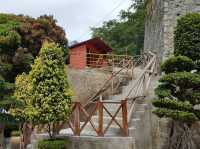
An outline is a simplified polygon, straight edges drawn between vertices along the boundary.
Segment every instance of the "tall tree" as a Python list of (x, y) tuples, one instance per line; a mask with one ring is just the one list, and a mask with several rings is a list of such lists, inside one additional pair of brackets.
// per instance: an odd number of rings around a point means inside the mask
[(62, 46), (64, 51), (66, 52), (65, 48), (67, 44), (67, 39), (66, 39), (64, 30), (56, 24), (56, 20), (51, 16), (47, 16), (45, 15), (35, 19), (30, 17), (21, 15), (5, 14), (0, 14), (0, 83), (1, 81), (0, 88), (1, 88), (0, 95), (0, 126), (0, 135), (3, 134), (3, 127), (8, 117), (9, 113), (7, 112), (11, 106), (16, 105), (13, 95), (15, 77), (23, 72), (29, 72), (31, 67), (29, 66), (33, 63), (34, 59), (38, 54), (42, 44), (45, 41), (52, 41), (56, 42)]
[(125, 54), (126, 52), (129, 54), (139, 54), (142, 49), (143, 49), (144, 35), (144, 29), (145, 15), (146, 13), (145, 8), (145, 4), (143, 0), (133, 0), (131, 6), (126, 10), (122, 10), (119, 15), (119, 20), (112, 20), (105, 22), (104, 22), (102, 27), (93, 27), (92, 30), (93, 34), (92, 32), (93, 37), (99, 37), (106, 41), (113, 49), (115, 53), (121, 54)]
[(71, 99), (71, 93), (70, 87), (68, 83), (66, 73), (64, 59), (64, 54), (63, 50), (53, 43), (45, 43), (40, 52), (39, 57), (36, 58), (29, 74), (27, 75), (24, 74), (17, 77), (16, 86), (16, 90), (15, 94), (18, 100), (23, 101), (25, 106), (22, 108), (16, 108), (11, 111), (17, 117), (22, 119), (26, 122), (36, 124), (41, 123), (48, 124), (48, 133), (51, 138), (55, 136), (54, 124), (58, 122), (67, 120), (70, 113)]

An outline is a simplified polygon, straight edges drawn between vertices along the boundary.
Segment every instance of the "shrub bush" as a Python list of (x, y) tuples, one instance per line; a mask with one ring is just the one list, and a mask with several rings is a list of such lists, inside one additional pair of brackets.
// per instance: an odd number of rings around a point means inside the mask
[(38, 142), (38, 149), (67, 149), (68, 141), (65, 139), (49, 139), (47, 140), (42, 140)]
[(195, 69), (195, 65), (193, 61), (191, 61), (193, 60), (185, 56), (174, 56), (170, 58), (164, 62), (161, 66), (162, 71), (166, 73), (166, 74), (171, 73), (185, 71), (189, 72), (194, 69)]
[(175, 30), (174, 45), (175, 43), (175, 55), (183, 55), (189, 57), (194, 60), (199, 60), (200, 58), (200, 19), (200, 14), (198, 13), (191, 13), (182, 17), (178, 20), (178, 24)]

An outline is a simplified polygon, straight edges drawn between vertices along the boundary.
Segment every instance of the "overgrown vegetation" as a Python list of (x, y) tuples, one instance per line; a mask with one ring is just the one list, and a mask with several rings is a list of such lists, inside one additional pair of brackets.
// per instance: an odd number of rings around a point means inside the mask
[(119, 54), (129, 54), (133, 55), (134, 54), (139, 54), (143, 47), (144, 40), (145, 16), (146, 13), (145, 4), (144, 0), (132, 0), (132, 5), (127, 9), (129, 10), (122, 10), (120, 14), (119, 15), (119, 20), (112, 20), (105, 22), (104, 23), (102, 27), (92, 28), (93, 34), (92, 32), (93, 37), (99, 37), (101, 38), (113, 48), (113, 52)]
[[(193, 148), (194, 143), (192, 139), (191, 132), (190, 128), (195, 122), (200, 120), (200, 109), (197, 107), (200, 103), (200, 78), (199, 67), (199, 63), (197, 62), (200, 58), (200, 52), (198, 48), (199, 41), (200, 37), (199, 27), (200, 21), (200, 14), (193, 14), (188, 14), (178, 20), (178, 24), (176, 28), (175, 35), (175, 51), (174, 56), (165, 61), (162, 65), (162, 70), (166, 74), (159, 80), (160, 84), (156, 89), (155, 92), (158, 98), (153, 101), (153, 103), (156, 108), (157, 109), (153, 112), (160, 117), (164, 117), (171, 118), (173, 121), (169, 138), (170, 138), (168, 146), (169, 149), (184, 149)], [(176, 128), (182, 129), (181, 134)]]
[[(56, 20), (52, 16), (48, 16), (44, 15), (35, 19), (30, 17), (21, 15), (5, 14), (0, 14), (0, 86), (1, 90), (0, 97), (1, 95), (0, 104), (0, 129), (1, 127), (0, 133), (3, 133), (3, 129), (6, 122), (13, 122), (15, 121), (11, 115), (7, 112), (10, 108), (12, 106), (17, 104), (15, 98), (13, 97), (15, 77), (19, 74), (24, 72), (28, 73), (30, 71), (31, 67), (30, 67), (33, 62), (35, 57), (37, 56), (44, 41), (52, 41), (58, 43), (62, 47), (64, 52), (66, 53), (65, 47), (67, 46), (67, 41), (64, 30), (56, 24)], [(0, 145), (2, 144), (2, 140), (0, 137)]]

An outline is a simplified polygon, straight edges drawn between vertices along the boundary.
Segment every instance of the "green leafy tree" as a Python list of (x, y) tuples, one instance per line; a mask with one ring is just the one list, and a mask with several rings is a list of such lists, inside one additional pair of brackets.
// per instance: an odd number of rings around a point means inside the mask
[(63, 50), (53, 43), (45, 43), (43, 47), (41, 48), (40, 52), (39, 57), (36, 58), (31, 70), (28, 76), (24, 74), (21, 76), (17, 77), (16, 86), (16, 90), (15, 94), (18, 100), (24, 101), (25, 107), (22, 109), (14, 109), (14, 114), (19, 118), (18, 114), (22, 113), (20, 117), (26, 121), (31, 122), (37, 124), (39, 123), (48, 124), (48, 132), (51, 138), (55, 136), (55, 132), (53, 126), (56, 122), (67, 120), (71, 111), (71, 96), (72, 92), (68, 83), (65, 68), (64, 58), (64, 54)]
[[(30, 71), (31, 67), (30, 67), (34, 60), (34, 59), (38, 54), (42, 44), (45, 41), (52, 41), (58, 43), (62, 47), (64, 52), (66, 53), (67, 39), (66, 39), (64, 30), (59, 26), (57, 24), (56, 20), (51, 16), (44, 15), (35, 19), (27, 16), (10, 14), (4, 14), (0, 13), (0, 72), (1, 88), (1, 92), (0, 107), (1, 111), (8, 111), (11, 106), (16, 105), (15, 101), (13, 97), (14, 85), (15, 77), (19, 74), (24, 72), (28, 73)], [(9, 113), (1, 114), (0, 123), (0, 129), (0, 133), (3, 134), (4, 123), (6, 123), (9, 115)]]
[(13, 96), (13, 92), (15, 88), (14, 89), (14, 84), (12, 83), (7, 82), (0, 74), (0, 146), (4, 146), (5, 145), (3, 139), (4, 141), (4, 135), (3, 137), (5, 125), (12, 124), (16, 124), (19, 122), (10, 114), (9, 109), (14, 106), (18, 107), (21, 106), (21, 102), (17, 101), (15, 97)]
[(63, 49), (63, 50), (67, 56), (67, 41), (64, 30), (55, 23), (57, 23), (53, 16), (46, 16), (48, 15), (41, 16), (35, 19), (28, 16), (8, 14), (0, 14), (0, 64), (9, 64), (12, 68), (9, 73), (9, 77), (5, 79), (13, 83), (17, 75), (26, 72), (26, 73), (30, 71), (30, 65), (33, 63), (34, 59), (38, 54), (44, 41), (48, 41), (58, 43)]
[[(160, 84), (158, 86), (155, 90), (155, 94), (159, 97), (152, 102), (157, 109), (153, 112), (160, 117), (165, 117), (173, 119), (172, 123), (171, 132), (169, 137), (170, 139), (168, 149), (184, 149), (193, 148), (194, 143), (192, 138), (191, 131), (191, 127), (195, 122), (200, 120), (200, 109), (197, 107), (200, 103), (200, 75), (198, 70), (199, 66), (197, 61), (200, 57), (198, 48), (192, 46), (196, 44), (196, 40), (191, 40), (191, 38), (196, 39), (200, 39), (200, 32), (196, 33), (194, 37), (188, 38), (179, 37), (187, 34), (191, 36), (198, 25), (199, 25), (200, 19), (196, 14), (189, 14), (179, 19), (178, 24), (176, 28), (175, 35), (175, 51), (175, 55), (164, 62), (161, 67), (165, 75), (159, 80)], [(182, 31), (181, 36), (179, 31)], [(181, 130), (178, 134), (178, 129)]]
[(119, 20), (111, 20), (107, 22), (104, 22), (103, 26), (95, 28), (94, 26), (92, 29), (93, 34), (92, 32), (93, 37), (99, 37), (103, 39), (105, 41), (113, 48), (113, 52), (119, 54), (130, 54), (139, 54), (141, 50), (142, 49), (143, 49), (144, 38), (145, 14), (146, 14), (144, 1), (142, 0), (133, 0), (132, 5), (127, 9), (129, 10), (122, 10), (119, 16)]

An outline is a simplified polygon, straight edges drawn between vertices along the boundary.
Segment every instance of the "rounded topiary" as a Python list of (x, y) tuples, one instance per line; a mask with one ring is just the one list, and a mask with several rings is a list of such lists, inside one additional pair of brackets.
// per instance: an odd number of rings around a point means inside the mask
[(200, 58), (200, 14), (198, 13), (191, 13), (182, 17), (178, 20), (178, 24), (175, 30), (174, 44), (175, 48), (175, 55), (183, 55), (189, 57), (194, 60), (199, 60)]
[(193, 60), (185, 56), (174, 56), (170, 58), (164, 62), (161, 66), (161, 70), (167, 74), (169, 73), (180, 72), (185, 71), (189, 72), (194, 69), (195, 69), (195, 65), (193, 61), (191, 61)]

